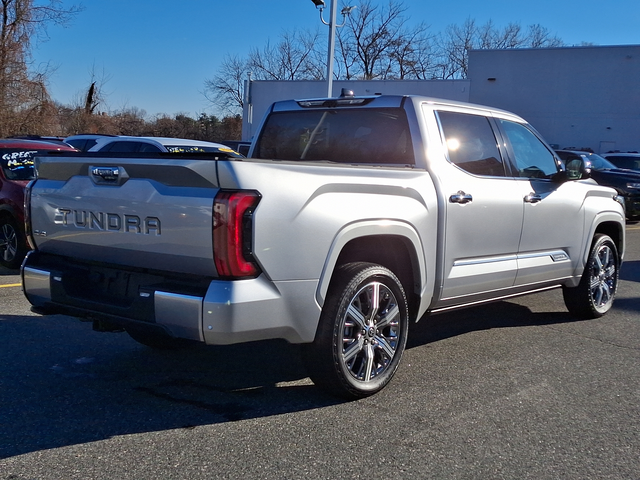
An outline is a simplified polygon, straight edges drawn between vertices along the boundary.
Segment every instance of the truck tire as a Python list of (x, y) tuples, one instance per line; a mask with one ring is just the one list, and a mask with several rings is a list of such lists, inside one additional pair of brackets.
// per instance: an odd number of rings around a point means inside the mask
[(322, 313), (314, 342), (304, 346), (303, 355), (309, 376), (316, 385), (337, 396), (350, 399), (366, 397), (379, 391), (387, 385), (397, 369), (406, 345), (409, 317), (406, 295), (402, 285), (396, 276), (386, 268), (375, 264), (359, 262), (347, 264), (338, 269), (330, 287)]
[(148, 347), (159, 350), (176, 350), (190, 347), (197, 343), (189, 340), (178, 338), (141, 328), (128, 327), (124, 328), (131, 338), (137, 342)]
[(0, 218), (0, 265), (11, 269), (15, 269), (19, 268), (27, 252), (26, 241), (17, 225), (16, 221), (8, 215), (5, 215)]
[(563, 287), (563, 297), (567, 308), (572, 315), (581, 319), (591, 319), (600, 317), (611, 309), (616, 292), (620, 267), (618, 253), (615, 244), (609, 236), (602, 234), (597, 234), (594, 238), (588, 260), (579, 285), (575, 287)]

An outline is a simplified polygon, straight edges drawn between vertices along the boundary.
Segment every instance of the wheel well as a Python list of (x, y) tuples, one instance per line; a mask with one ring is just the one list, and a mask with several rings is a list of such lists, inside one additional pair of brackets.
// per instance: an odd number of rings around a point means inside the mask
[(10, 209), (0, 209), (0, 221), (5, 221), (12, 220), (19, 234), (24, 236), (24, 226), (23, 222), (19, 221), (14, 212)]
[(608, 235), (613, 241), (618, 251), (619, 258), (621, 258), (623, 254), (624, 245), (622, 240), (623, 236), (621, 229), (622, 227), (618, 223), (612, 222), (605, 222), (597, 226), (595, 233), (600, 233)]
[(14, 213), (10, 207), (8, 208), (0, 208), (0, 219), (4, 219), (6, 218), (11, 219), (17, 224), (19, 223)]
[(365, 236), (352, 240), (345, 245), (338, 258), (336, 267), (350, 262), (368, 262), (381, 265), (392, 271), (398, 278), (402, 284), (407, 296), (411, 317), (415, 316), (419, 303), (419, 297), (420, 275), (416, 253), (410, 241), (404, 237), (395, 235)]

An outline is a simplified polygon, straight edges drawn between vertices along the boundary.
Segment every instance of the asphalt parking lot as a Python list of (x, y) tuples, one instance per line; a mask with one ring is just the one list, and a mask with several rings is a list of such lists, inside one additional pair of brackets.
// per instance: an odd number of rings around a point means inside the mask
[(413, 329), (402, 365), (392, 383), (375, 397), (346, 403), (326, 395), (312, 385), (299, 361), (297, 347), (278, 341), (160, 353), (137, 344), (124, 334), (93, 333), (90, 325), (65, 316), (38, 316), (30, 312), (15, 271), (0, 271), (0, 480), (91, 479), (327, 478), (540, 479), (640, 479), (640, 225), (630, 224), (627, 231), (628, 249), (614, 310), (600, 320), (576, 321), (567, 315), (559, 290), (424, 319)]

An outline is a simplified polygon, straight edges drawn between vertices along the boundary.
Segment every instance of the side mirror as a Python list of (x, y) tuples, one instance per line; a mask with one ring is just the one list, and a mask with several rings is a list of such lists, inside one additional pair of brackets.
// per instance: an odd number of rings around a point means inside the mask
[(580, 171), (581, 179), (586, 179), (590, 178), (591, 175), (592, 165), (591, 161), (586, 159), (581, 160), (580, 165)]
[(591, 168), (591, 162), (581, 157), (579, 158), (575, 158), (563, 163), (563, 168), (556, 177), (560, 182), (584, 179), (590, 178)]

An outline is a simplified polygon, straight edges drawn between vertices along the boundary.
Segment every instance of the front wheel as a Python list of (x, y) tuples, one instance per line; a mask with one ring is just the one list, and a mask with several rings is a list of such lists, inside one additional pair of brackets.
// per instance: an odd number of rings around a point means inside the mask
[(381, 390), (392, 378), (398, 366), (406, 345), (409, 317), (406, 296), (402, 285), (395, 275), (386, 268), (375, 264), (359, 262), (345, 265), (338, 269), (329, 290), (314, 342), (303, 349), (304, 359), (310, 377), (315, 384), (336, 395), (352, 399), (369, 396)]
[(594, 238), (589, 257), (579, 285), (575, 287), (563, 287), (563, 295), (566, 306), (571, 314), (582, 319), (591, 319), (600, 317), (611, 309), (617, 288), (619, 272), (619, 260), (616, 245), (608, 235), (598, 234)]

